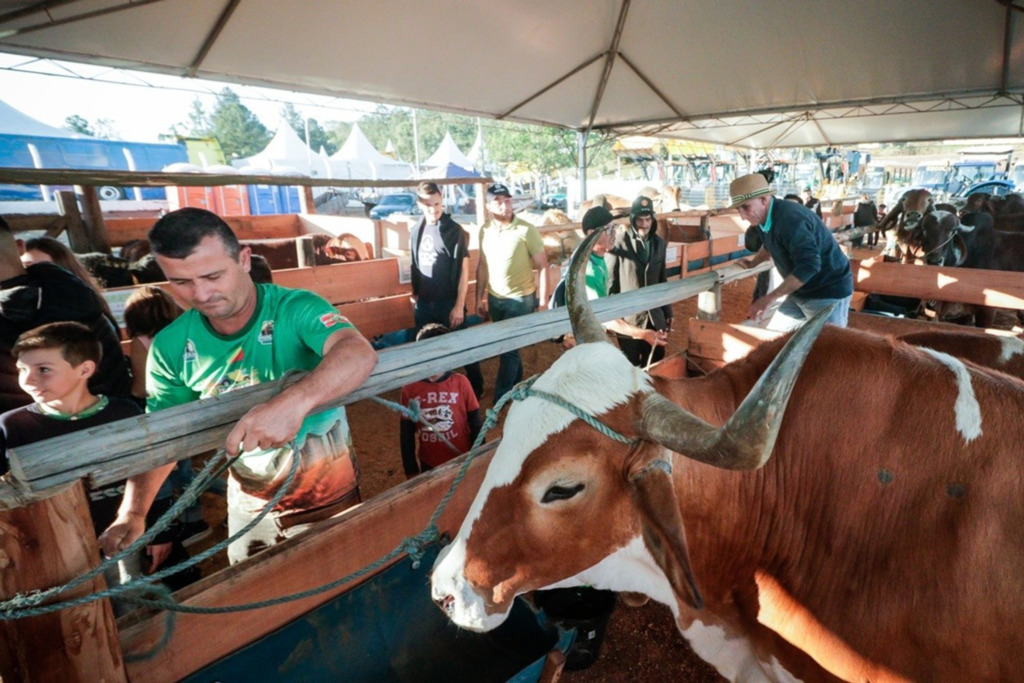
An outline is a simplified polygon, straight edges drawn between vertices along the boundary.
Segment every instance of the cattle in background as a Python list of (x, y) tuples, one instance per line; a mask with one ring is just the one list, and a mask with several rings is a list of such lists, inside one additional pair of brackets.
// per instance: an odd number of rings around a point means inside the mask
[[(372, 257), (367, 245), (353, 235), (346, 233), (337, 236), (315, 233), (307, 237), (312, 240), (314, 259), (313, 265), (330, 265), (338, 263), (366, 260)], [(240, 241), (242, 245), (250, 247), (252, 253), (262, 255), (273, 270), (299, 267), (299, 261), (296, 238), (247, 240)]]
[[(749, 356), (705, 377), (677, 380), (651, 377), (630, 365), (608, 341), (585, 298), (582, 271), (592, 239), (573, 258), (568, 308), (579, 345), (562, 356), (532, 385), (591, 415), (628, 440), (623, 444), (604, 435), (560, 406), (534, 395), (511, 407), (498, 448), (458, 535), (439, 557), (432, 574), (432, 596), (458, 625), (482, 632), (503, 622), (516, 595), (539, 588), (580, 585), (645, 594), (668, 605), (695, 652), (732, 680), (872, 681), (893, 680), (1009, 680), (1024, 669), (1024, 610), (1024, 501), (1021, 497), (1024, 386), (1012, 378), (965, 364), (954, 357), (853, 330), (825, 327), (801, 367), (801, 356), (824, 320), (817, 317), (791, 337), (758, 346)], [(910, 431), (893, 418), (905, 410), (924, 417)]]

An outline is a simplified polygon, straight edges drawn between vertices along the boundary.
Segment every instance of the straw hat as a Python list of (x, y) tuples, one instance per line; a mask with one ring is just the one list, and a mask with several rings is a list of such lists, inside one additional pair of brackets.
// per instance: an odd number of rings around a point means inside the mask
[(729, 208), (733, 208), (749, 200), (762, 195), (770, 194), (771, 190), (767, 181), (763, 175), (759, 173), (753, 173), (739, 177), (730, 183), (730, 191), (731, 203)]

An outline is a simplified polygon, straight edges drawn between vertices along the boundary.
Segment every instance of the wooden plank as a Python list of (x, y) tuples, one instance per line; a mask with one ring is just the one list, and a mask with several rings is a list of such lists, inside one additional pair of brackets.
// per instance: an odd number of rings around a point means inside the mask
[(316, 292), (333, 304), (337, 305), (374, 298), (401, 295), (408, 296), (411, 292), (411, 284), (399, 282), (399, 264), (397, 258), (389, 258), (304, 268), (278, 270), (273, 273), (275, 283), (285, 287), (307, 289)]
[[(82, 170), (76, 169), (40, 169), (25, 167), (2, 167), (0, 171), (0, 182), (34, 185), (60, 185), (150, 187), (180, 186), (185, 187), (212, 187), (256, 184), (280, 186), (354, 188), (393, 188), (412, 187), (417, 183), (413, 180), (385, 180), (314, 178), (263, 174), (245, 175), (234, 174), (224, 175), (201, 173), (171, 173), (140, 171), (123, 171), (99, 169)], [(494, 181), (490, 178), (439, 178), (432, 181), (440, 185), (461, 185), (482, 182), (489, 183)]]
[(77, 198), (72, 191), (55, 191), (54, 196), (60, 213), (66, 220), (65, 224), (70, 248), (77, 253), (84, 253), (92, 250), (88, 233), (78, 206)]
[[(313, 527), (310, 531), (276, 545), (250, 559), (204, 579), (174, 595), (182, 605), (210, 607), (232, 605), (275, 598), (327, 584), (375, 562), (396, 547), (404, 539), (420, 532), (426, 525), (466, 456), (462, 456)], [(130, 679), (156, 683), (175, 681), (278, 628), (355, 585), (359, 580), (319, 595), (250, 612), (209, 615), (179, 614), (170, 641), (151, 659), (127, 664)], [(439, 532), (454, 535), (478, 489), (495, 444), (486, 445), (487, 453), (477, 456), (438, 522)], [(121, 629), (121, 645), (127, 655), (153, 649), (165, 632), (165, 615), (155, 614)]]
[(854, 272), (855, 289), (872, 293), (963, 303), (1024, 310), (1024, 273), (889, 263), (876, 259), (851, 261)]
[(13, 233), (28, 231), (44, 231), (51, 236), (59, 235), (66, 227), (68, 220), (66, 216), (55, 214), (5, 214), (4, 217)]
[(366, 337), (371, 340), (378, 335), (413, 327), (415, 323), (414, 318), (413, 305), (408, 295), (400, 295), (391, 297), (345, 304), (337, 306), (339, 312), (347, 318)]
[[(86, 476), (95, 484), (105, 484), (222, 446), (225, 436), (238, 419), (254, 405), (265, 401), (302, 377), (298, 374), (281, 380), (249, 387), (211, 398), (14, 449), (8, 451), (13, 478), (0, 481), (0, 508), (17, 506), (46, 495), (48, 490)], [(412, 345), (404, 345), (379, 351), (379, 362), (367, 381), (345, 398), (326, 405), (342, 405), (398, 388), (417, 379), (565, 334), (571, 329), (565, 307), (495, 323), (480, 325)], [(750, 272), (733, 266), (711, 273), (612, 296), (593, 302), (594, 313), (601, 322), (687, 298), (715, 285), (750, 276)]]

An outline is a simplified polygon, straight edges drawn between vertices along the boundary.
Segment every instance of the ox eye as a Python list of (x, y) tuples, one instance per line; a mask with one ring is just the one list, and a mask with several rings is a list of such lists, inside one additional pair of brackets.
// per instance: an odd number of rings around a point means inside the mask
[(548, 503), (560, 500), (566, 500), (573, 497), (585, 488), (584, 484), (580, 483), (570, 487), (554, 485), (544, 493), (541, 503)]

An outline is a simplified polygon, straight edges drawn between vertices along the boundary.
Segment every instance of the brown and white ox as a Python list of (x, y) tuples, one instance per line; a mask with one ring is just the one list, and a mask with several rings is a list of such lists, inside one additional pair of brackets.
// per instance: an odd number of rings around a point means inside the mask
[(1018, 337), (1010, 335), (996, 335), (957, 331), (938, 331), (929, 330), (900, 335), (898, 338), (905, 343), (934, 350), (993, 369), (1024, 380), (1024, 342)]
[[(557, 360), (533, 385), (578, 406), (631, 441), (621, 444), (541, 397), (529, 397), (510, 408), (500, 445), (459, 533), (439, 557), (432, 574), (432, 596), (457, 625), (476, 631), (491, 630), (505, 619), (515, 596), (535, 589), (579, 585), (644, 594), (669, 606), (694, 651), (732, 681), (1018, 680), (1024, 667), (1024, 460), (1024, 389), (1018, 381), (937, 353), (857, 331), (826, 327), (801, 367), (801, 354), (823, 321), (813, 320), (788, 339), (762, 345), (747, 357), (705, 377), (677, 380), (652, 377), (631, 366), (603, 334), (585, 299), (579, 265), (589, 251), (589, 239), (574, 260), (569, 307), (579, 345)], [(916, 416), (912, 430), (899, 416)]]

